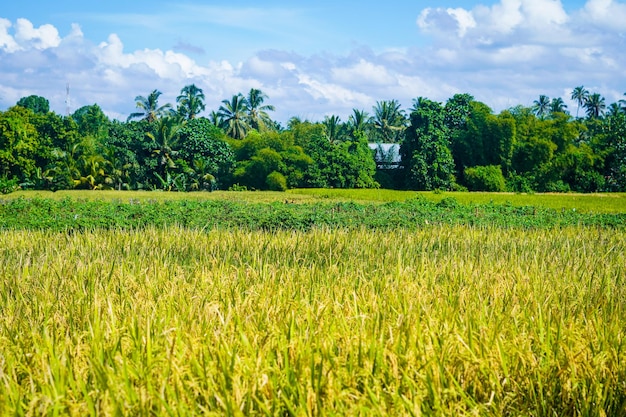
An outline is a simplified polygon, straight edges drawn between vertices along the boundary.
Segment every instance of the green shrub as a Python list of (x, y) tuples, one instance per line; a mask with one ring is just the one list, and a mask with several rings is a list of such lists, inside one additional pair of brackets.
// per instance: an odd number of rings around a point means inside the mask
[(505, 180), (501, 170), (501, 167), (496, 165), (490, 165), (488, 166), (479, 166), (466, 168), (464, 172), (465, 181), (469, 190), (475, 191), (502, 192), (506, 190)]
[(287, 182), (285, 176), (277, 171), (273, 171), (268, 175), (266, 179), (266, 183), (270, 191), (287, 191)]
[(19, 188), (18, 182), (17, 178), (9, 179), (6, 177), (0, 177), (0, 194), (8, 194), (15, 191)]
[(507, 190), (511, 192), (522, 193), (531, 193), (535, 190), (532, 189), (530, 181), (525, 176), (513, 174), (506, 180), (506, 186)]
[(554, 182), (550, 182), (545, 185), (545, 192), (567, 193), (571, 191), (569, 184), (568, 184), (561, 180), (559, 180)]

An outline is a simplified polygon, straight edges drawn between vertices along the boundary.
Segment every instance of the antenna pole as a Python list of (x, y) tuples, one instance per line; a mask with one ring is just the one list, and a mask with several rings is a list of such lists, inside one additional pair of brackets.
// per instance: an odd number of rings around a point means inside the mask
[(65, 99), (66, 107), (66, 115), (69, 116), (70, 116), (70, 86), (69, 81), (66, 85), (66, 101)]

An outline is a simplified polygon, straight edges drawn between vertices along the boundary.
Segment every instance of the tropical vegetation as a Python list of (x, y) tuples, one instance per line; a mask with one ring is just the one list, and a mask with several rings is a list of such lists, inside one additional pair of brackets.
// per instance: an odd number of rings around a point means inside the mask
[[(626, 100), (608, 104), (602, 95), (580, 86), (573, 89), (570, 97), (577, 105), (575, 117), (571, 115), (562, 98), (542, 95), (529, 107), (518, 105), (496, 113), (486, 104), (475, 100), (470, 94), (457, 94), (441, 104), (424, 97), (415, 98), (410, 109), (402, 109), (398, 100), (380, 100), (373, 105), (371, 114), (363, 109), (354, 109), (345, 122), (331, 113), (318, 122), (293, 117), (285, 127), (271, 118), (274, 108), (265, 92), (255, 88), (223, 100), (219, 108), (202, 117), (206, 107), (204, 90), (192, 83), (182, 88), (175, 106), (159, 103), (161, 92), (155, 89), (147, 95), (135, 97), (137, 110), (124, 121), (109, 119), (97, 104), (82, 107), (66, 117), (50, 111), (48, 101), (40, 96), (23, 97), (12, 107), (0, 113), (0, 190), (7, 192), (17, 189), (132, 189), (184, 191), (225, 189), (282, 190), (293, 188), (367, 188), (378, 187), (414, 190), (450, 190), (540, 192), (601, 192), (626, 190)], [(377, 144), (395, 144), (397, 159)]]

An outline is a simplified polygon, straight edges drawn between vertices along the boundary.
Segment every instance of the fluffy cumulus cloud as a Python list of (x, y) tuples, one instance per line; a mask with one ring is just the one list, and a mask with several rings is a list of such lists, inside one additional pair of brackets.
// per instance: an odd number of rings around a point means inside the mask
[(569, 18), (560, 0), (503, 0), (489, 7), (481, 4), (470, 10), (459, 8), (427, 8), (422, 11), (417, 20), (417, 24), (422, 31), (434, 34), (444, 40), (465, 38), (465, 45), (473, 43), (482, 44), (489, 44), (523, 40), (550, 42), (557, 35), (562, 36), (569, 33), (567, 25)]
[(569, 99), (567, 92), (579, 84), (603, 94), (609, 103), (623, 97), (626, 39), (626, 3), (613, 0), (589, 0), (579, 10), (567, 10), (560, 0), (500, 0), (494, 4), (463, 8), (430, 8), (415, 11), (413, 22), (422, 36), (427, 36), (431, 43), (375, 50), (362, 45), (345, 54), (320, 53), (306, 56), (297, 52), (274, 49), (258, 51), (240, 62), (231, 62), (201, 54), (192, 59), (188, 53), (189, 45), (178, 42), (171, 50), (151, 49), (127, 50), (121, 37), (112, 33), (104, 40), (93, 41), (86, 38), (78, 25), (73, 25), (64, 36), (52, 25), (35, 26), (25, 18), (12, 21), (0, 18), (0, 110), (11, 106), (21, 97), (31, 94), (41, 95), (49, 99), (54, 111), (65, 112), (65, 85), (70, 82), (73, 109), (97, 102), (110, 116), (123, 119), (134, 110), (134, 97), (158, 89), (163, 92), (162, 101), (173, 103), (183, 86), (194, 83), (205, 91), (208, 111), (217, 110), (222, 100), (251, 88), (259, 88), (266, 92), (277, 109), (274, 117), (283, 123), (293, 116), (319, 120), (329, 114), (337, 114), (345, 121), (353, 108), (370, 111), (378, 100), (398, 99), (406, 109), (418, 95), (443, 102), (455, 93), (468, 92), (497, 111), (517, 104), (528, 105), (541, 94)]
[(586, 4), (581, 14), (583, 19), (586, 19), (591, 22), (600, 27), (604, 27), (609, 29), (619, 31), (623, 35), (626, 31), (626, 4), (625, 4), (611, 0), (589, 0)]
[[(571, 87), (582, 84), (602, 92), (610, 102), (623, 93), (623, 70), (626, 66), (626, 57), (623, 51), (626, 46), (626, 3), (610, 0), (588, 0), (582, 9), (567, 12), (561, 0), (502, 0), (490, 6), (479, 5), (471, 9), (430, 8), (422, 10), (415, 22), (422, 33), (432, 36), (434, 45), (429, 54), (432, 66), (437, 65), (434, 59), (444, 65), (449, 79), (457, 78), (457, 86), (491, 99), (490, 105), (510, 103), (517, 98), (521, 104), (528, 104), (536, 94), (562, 94), (566, 82)], [(508, 86), (500, 91), (493, 87), (508, 80)], [(490, 74), (492, 82), (484, 84), (482, 74)], [(611, 81), (609, 73), (618, 78)]]

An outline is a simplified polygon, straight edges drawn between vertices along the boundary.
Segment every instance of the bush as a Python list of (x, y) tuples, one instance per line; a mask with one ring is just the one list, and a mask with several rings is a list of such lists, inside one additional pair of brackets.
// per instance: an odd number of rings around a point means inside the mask
[(9, 179), (5, 177), (0, 177), (0, 194), (8, 194), (13, 192), (19, 189), (18, 181), (17, 178)]
[(500, 166), (494, 165), (487, 166), (479, 166), (466, 168), (464, 172), (465, 181), (469, 190), (474, 191), (502, 192), (506, 190), (505, 180)]
[(287, 182), (285, 176), (277, 171), (274, 171), (268, 175), (266, 179), (266, 183), (270, 191), (287, 191)]
[(564, 193), (570, 192), (571, 190), (569, 184), (568, 184), (561, 180), (559, 180), (554, 182), (550, 182), (545, 185), (545, 192)]
[(531, 193), (534, 191), (531, 186), (529, 179), (522, 175), (512, 174), (506, 181), (506, 186), (507, 190), (511, 192), (522, 193)]

